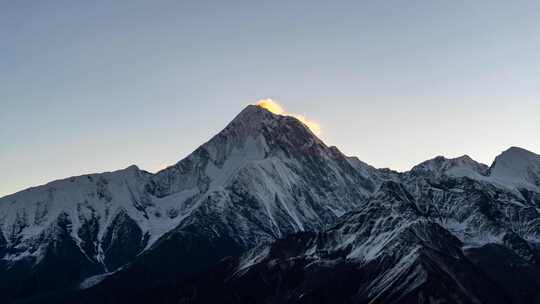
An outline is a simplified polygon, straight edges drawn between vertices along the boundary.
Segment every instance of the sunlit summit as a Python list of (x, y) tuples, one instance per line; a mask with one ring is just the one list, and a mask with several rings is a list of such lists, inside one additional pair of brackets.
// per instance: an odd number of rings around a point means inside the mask
[(276, 101), (272, 99), (268, 98), (269, 99), (263, 99), (258, 101), (257, 104), (259, 106), (266, 109), (275, 114), (282, 115), (290, 116), (294, 117), (300, 121), (310, 129), (315, 135), (320, 136), (322, 135), (322, 129), (320, 124), (308, 118), (304, 115), (299, 114), (291, 113), (287, 111)]

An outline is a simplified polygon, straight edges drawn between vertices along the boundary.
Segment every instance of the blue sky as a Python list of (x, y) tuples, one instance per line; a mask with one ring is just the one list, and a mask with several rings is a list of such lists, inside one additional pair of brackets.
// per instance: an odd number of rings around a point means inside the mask
[(151, 1), (0, 1), (0, 196), (67, 176), (118, 169), (133, 164), (150, 171), (178, 161), (220, 130), (246, 105), (263, 98), (277, 99), (288, 111), (305, 115), (323, 126), (322, 138), (328, 143), (375, 166), (406, 170), (418, 162), (441, 154), (450, 157), (466, 154), (488, 164), (499, 153), (513, 144), (540, 153), (540, 25), (538, 1)]

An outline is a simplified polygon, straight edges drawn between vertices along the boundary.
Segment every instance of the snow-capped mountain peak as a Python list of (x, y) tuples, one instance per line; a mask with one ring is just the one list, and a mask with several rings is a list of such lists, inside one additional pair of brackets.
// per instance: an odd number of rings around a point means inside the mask
[[(69, 253), (80, 279), (116, 270), (145, 252), (160, 252), (160, 244), (178, 241), (174, 246), (186, 246), (186, 231), (196, 231), (203, 243), (218, 239), (231, 244), (231, 248), (246, 248), (300, 231), (320, 229), (359, 204), (376, 188), (369, 175), (359, 173), (336, 148), (330, 149), (297, 118), (275, 114), (259, 106), (250, 105), (238, 114), (223, 130), (178, 163), (155, 174), (142, 171), (134, 166), (115, 172), (74, 177), (25, 191), (0, 199), (0, 266), (5, 276), (17, 280), (8, 270), (39, 265), (54, 265), (58, 260), (68, 258), (57, 254)], [(49, 274), (38, 272), (24, 275), (40, 276)]]
[(525, 149), (517, 147), (511, 147), (498, 156), (496, 158), (490, 169), (490, 177), (496, 182), (517, 187), (521, 187), (531, 190), (540, 190), (540, 155), (538, 155)]
[(276, 114), (261, 106), (255, 105), (248, 105), (234, 118), (220, 134), (223, 135), (227, 135), (230, 133), (235, 133), (239, 135), (244, 135), (262, 132), (266, 129), (270, 128), (282, 128), (285, 126), (301, 128), (309, 134), (304, 134), (304, 137), (316, 137), (305, 124), (296, 118), (288, 115)]
[(475, 161), (467, 155), (465, 155), (460, 157), (449, 159), (442, 156), (438, 156), (430, 160), (424, 162), (414, 167), (410, 172), (416, 175), (425, 175), (437, 177), (445, 176), (456, 177), (460, 177), (479, 178), (486, 175), (489, 168), (485, 165)]
[[(134, 166), (119, 171), (73, 177), (26, 190), (0, 199), (0, 283), (0, 293), (12, 293), (16, 286), (30, 281), (28, 288), (38, 293), (61, 289), (84, 281), (87, 287), (99, 282), (111, 290), (127, 284), (130, 290), (145, 287), (139, 276), (142, 272), (150, 280), (165, 281), (200, 271), (226, 256), (303, 231), (320, 231), (334, 224), (340, 218), (350, 219), (334, 241), (339, 244), (338, 256), (353, 249), (351, 241), (358, 240), (356, 250), (345, 255), (363, 258), (383, 256), (381, 244), (391, 245), (387, 252), (395, 252), (393, 243), (423, 245), (416, 241), (417, 232), (434, 232), (445, 239), (458, 237), (464, 243), (477, 246), (492, 242), (502, 243), (513, 231), (507, 227), (518, 227), (513, 240), (517, 249), (526, 240), (538, 240), (537, 223), (540, 192), (522, 194), (521, 188), (540, 189), (540, 156), (519, 148), (512, 148), (498, 157), (491, 169), (465, 156), (452, 159), (437, 157), (422, 163), (405, 173), (377, 169), (354, 157), (347, 157), (335, 147), (329, 147), (297, 118), (273, 113), (260, 106), (248, 105), (220, 132), (179, 162), (155, 174), (148, 173)], [(325, 256), (335, 245), (333, 241), (323, 248), (315, 248)], [(367, 251), (364, 244), (371, 244), (373, 250)], [(428, 233), (428, 242), (437, 241)], [(451, 241), (452, 249), (461, 244)], [(361, 221), (350, 217), (356, 214)]]

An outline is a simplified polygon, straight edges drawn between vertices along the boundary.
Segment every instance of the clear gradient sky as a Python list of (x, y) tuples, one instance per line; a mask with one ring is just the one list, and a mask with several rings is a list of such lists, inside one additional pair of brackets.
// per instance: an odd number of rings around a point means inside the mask
[(465, 154), (489, 164), (498, 153), (511, 146), (520, 146), (538, 153), (540, 146), (540, 1), (439, 1), (435, 0), (341, 1), (59, 1), (0, 0), (0, 196), (67, 176), (118, 169), (133, 164), (150, 171), (178, 161), (220, 130), (246, 105), (268, 97), (279, 101), (290, 112), (303, 114), (321, 124), (324, 141), (375, 166), (406, 170), (419, 162), (438, 155), (453, 157)]

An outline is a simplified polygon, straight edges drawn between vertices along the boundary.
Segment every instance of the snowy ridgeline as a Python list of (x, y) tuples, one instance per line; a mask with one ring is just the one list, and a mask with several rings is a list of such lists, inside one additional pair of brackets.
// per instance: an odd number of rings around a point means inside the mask
[[(337, 149), (327, 147), (296, 119), (290, 117), (275, 115), (259, 107), (249, 106), (221, 132), (182, 161), (154, 175), (132, 166), (119, 171), (68, 178), (23, 191), (0, 199), (0, 245), (4, 260), (14, 262), (22, 260), (37, 264), (48, 252), (50, 244), (61, 235), (68, 234), (88, 259), (103, 266), (103, 271), (112, 271), (149, 248), (166, 233), (197, 221), (201, 213), (216, 215), (226, 229), (217, 233), (230, 233), (242, 246), (249, 247), (261, 241), (268, 241), (297, 231), (318, 229), (356, 206), (375, 189), (375, 183), (369, 175), (377, 170), (367, 166), (361, 175)], [(126, 237), (137, 245), (126, 252), (120, 245)], [(129, 258), (122, 261), (109, 256), (114, 254)], [(67, 223), (63, 227), (59, 222)]]
[[(423, 229), (426, 220), (443, 228), (465, 246), (476, 247), (489, 243), (539, 242), (540, 156), (519, 148), (511, 148), (500, 155), (491, 167), (478, 163), (466, 156), (454, 159), (439, 157), (425, 162), (404, 173), (376, 169), (353, 157), (347, 157), (334, 147), (328, 147), (295, 118), (277, 115), (255, 106), (248, 106), (225, 129), (180, 162), (155, 174), (143, 171), (134, 166), (114, 172), (73, 177), (26, 190), (0, 199), (0, 254), (6, 274), (20, 263), (35, 265), (46, 263), (61, 248), (69, 247), (79, 252), (84, 262), (77, 261), (81, 268), (83, 287), (94, 286), (112, 272), (131, 262), (144, 252), (161, 250), (160, 241), (182, 231), (210, 231), (203, 236), (210, 239), (228, 236), (240, 248), (247, 249), (302, 231), (322, 231), (337, 222), (344, 226), (329, 232), (327, 247), (307, 247), (304, 254), (319, 259), (322, 252), (347, 251), (346, 259), (368, 262), (384, 254), (408, 231)], [(239, 272), (245, 271), (265, 258), (271, 252), (263, 249), (243, 257)], [(404, 255), (415, 255), (419, 252), (411, 245)], [(367, 226), (356, 227), (363, 220)], [(395, 266), (407, 268), (406, 264)]]

